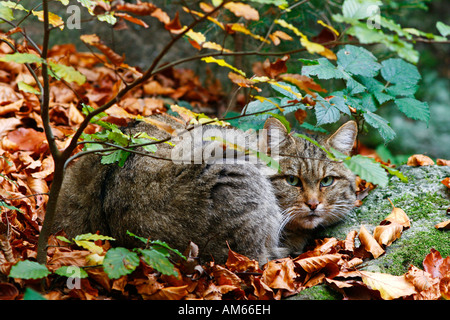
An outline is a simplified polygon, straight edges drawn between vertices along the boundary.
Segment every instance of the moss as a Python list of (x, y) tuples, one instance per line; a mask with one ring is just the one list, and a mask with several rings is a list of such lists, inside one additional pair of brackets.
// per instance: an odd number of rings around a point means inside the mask
[(342, 300), (342, 295), (335, 291), (331, 289), (327, 286), (322, 284), (323, 285), (317, 285), (310, 288), (308, 288), (302, 291), (298, 294), (294, 296), (289, 298), (289, 300)]
[(433, 248), (440, 252), (443, 258), (450, 256), (450, 244), (448, 231), (430, 230), (417, 232), (416, 231), (412, 237), (405, 237), (408, 231), (406, 230), (400, 239), (392, 245), (392, 248), (388, 247), (385, 254), (381, 257), (372, 261), (372, 271), (378, 267), (380, 272), (390, 273), (396, 275), (402, 275), (407, 271), (410, 265), (423, 269), (423, 261), (430, 252), (430, 249)]

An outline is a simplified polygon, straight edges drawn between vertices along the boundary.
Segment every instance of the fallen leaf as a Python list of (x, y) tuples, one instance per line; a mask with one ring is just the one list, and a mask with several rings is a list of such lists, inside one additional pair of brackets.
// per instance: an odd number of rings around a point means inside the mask
[(410, 266), (409, 270), (405, 275), (406, 280), (412, 283), (416, 289), (417, 293), (412, 297), (416, 300), (438, 300), (441, 296), (439, 286), (440, 281), (436, 278), (432, 278), (432, 277), (429, 273), (419, 269), (414, 266)]
[(229, 249), (228, 256), (226, 263), (227, 268), (231, 271), (236, 272), (258, 272), (259, 270), (259, 265), (257, 261), (256, 260), (252, 260), (245, 256), (237, 253)]
[(393, 209), (391, 212), (380, 224), (386, 224), (386, 222), (395, 223), (399, 224), (405, 228), (409, 228), (410, 226), (410, 221), (408, 217), (405, 212), (401, 209), (394, 206), (394, 205), (390, 199), (388, 199), (393, 207)]
[(430, 158), (427, 156), (420, 154), (415, 154), (408, 158), (407, 165), (410, 166), (423, 166), (434, 165), (434, 161)]
[(296, 287), (293, 280), (297, 275), (294, 271), (295, 263), (289, 258), (281, 259), (269, 261), (265, 266), (261, 280), (271, 288), (276, 289), (284, 289), (290, 291), (295, 291)]
[(432, 248), (429, 254), (424, 258), (423, 264), (425, 271), (431, 274), (433, 278), (442, 278), (446, 276), (450, 275), (450, 257), (443, 259), (439, 251)]
[(437, 159), (436, 162), (437, 165), (442, 166), (450, 166), (450, 160), (441, 159)]
[(395, 276), (388, 274), (364, 271), (360, 271), (361, 276), (363, 281), (370, 289), (379, 291), (382, 299), (387, 300), (391, 300), (411, 295), (416, 293), (416, 290), (413, 284), (406, 279), (404, 275), (400, 276)]
[(323, 255), (301, 259), (294, 259), (294, 262), (299, 265), (300, 265), (302, 269), (306, 271), (308, 273), (312, 273), (321, 269), (325, 267), (327, 264), (332, 263), (337, 263), (341, 258), (341, 254), (327, 254)]
[(450, 220), (449, 220), (442, 222), (435, 225), (436, 230), (437, 229), (441, 229), (450, 230)]
[(365, 250), (369, 252), (374, 256), (372, 257), (377, 258), (380, 256), (385, 252), (384, 250), (367, 230), (364, 226), (361, 226), (361, 228), (358, 236), (361, 243), (365, 249)]
[(450, 177), (446, 177), (448, 178), (444, 178), (441, 182), (442, 183), (449, 188), (450, 188)]
[(376, 241), (381, 245), (389, 246), (397, 239), (401, 236), (403, 228), (401, 225), (395, 223), (391, 223), (393, 224), (382, 225), (375, 227), (373, 236)]
[(7, 136), (9, 140), (13, 142), (17, 146), (15, 150), (32, 151), (38, 153), (40, 153), (48, 147), (48, 146), (44, 132), (39, 132), (31, 128), (25, 128), (21, 127), (14, 131), (9, 132)]

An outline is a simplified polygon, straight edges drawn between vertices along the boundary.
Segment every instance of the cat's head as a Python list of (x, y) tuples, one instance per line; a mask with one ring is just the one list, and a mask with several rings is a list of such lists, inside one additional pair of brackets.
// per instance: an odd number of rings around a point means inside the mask
[[(267, 131), (269, 141), (268, 146), (278, 148), (281, 171), (271, 177), (272, 182), (281, 207), (284, 211), (287, 223), (286, 228), (290, 230), (309, 230), (330, 225), (340, 220), (353, 208), (355, 200), (355, 176), (342, 162), (332, 161), (328, 158), (325, 152), (307, 140), (294, 135), (294, 132), (288, 133), (284, 125), (275, 118), (269, 118), (266, 122), (264, 127)], [(352, 149), (357, 135), (357, 124), (353, 121), (348, 121), (335, 132), (329, 136), (313, 136), (312, 138), (327, 149), (333, 148), (340, 152), (349, 155)]]

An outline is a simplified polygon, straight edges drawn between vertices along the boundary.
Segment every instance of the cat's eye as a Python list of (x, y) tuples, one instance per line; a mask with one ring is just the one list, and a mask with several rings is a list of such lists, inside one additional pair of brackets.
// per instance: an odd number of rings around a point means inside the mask
[(334, 177), (328, 176), (324, 178), (323, 178), (320, 183), (320, 186), (323, 187), (327, 187), (332, 185), (334, 181)]
[(302, 185), (301, 182), (300, 178), (296, 176), (290, 175), (286, 177), (286, 181), (291, 185), (296, 186), (298, 187)]

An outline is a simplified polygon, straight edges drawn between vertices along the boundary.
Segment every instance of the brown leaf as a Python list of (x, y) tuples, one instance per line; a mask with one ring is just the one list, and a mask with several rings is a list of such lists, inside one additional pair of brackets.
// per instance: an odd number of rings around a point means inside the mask
[(441, 229), (450, 230), (450, 220), (449, 220), (442, 222), (435, 225), (436, 230), (437, 229)]
[(38, 153), (43, 152), (48, 146), (44, 132), (39, 132), (31, 128), (18, 128), (17, 130), (9, 132), (7, 136), (9, 140), (13, 142), (16, 146), (16, 150), (32, 151)]
[(434, 161), (430, 158), (427, 156), (420, 154), (415, 154), (408, 158), (407, 165), (410, 166), (423, 166), (434, 165)]
[(394, 206), (394, 205), (390, 199), (388, 199), (393, 207), (393, 209), (391, 212), (380, 224), (395, 223), (399, 224), (405, 228), (409, 228), (410, 226), (410, 221), (408, 217), (405, 212), (401, 209)]
[(450, 177), (446, 177), (448, 178), (444, 178), (441, 182), (442, 183), (449, 188), (450, 188)]
[(389, 223), (391, 224), (377, 226), (374, 230), (373, 238), (381, 245), (389, 246), (397, 239), (401, 236), (403, 228), (402, 226), (396, 223)]
[(228, 256), (228, 258), (226, 262), (226, 266), (230, 271), (237, 272), (246, 272), (244, 271), (253, 272), (259, 272), (259, 265), (257, 261), (256, 260), (252, 260), (245, 256), (237, 253), (229, 249)]
[(272, 79), (277, 77), (278, 75), (287, 71), (287, 68), (286, 63), (290, 56), (286, 55), (284, 57), (280, 58), (278, 58), (275, 62), (271, 63), (269, 59), (266, 59), (263, 63), (262, 68), (263, 66), (263, 71)]
[(284, 258), (286, 259), (281, 259), (269, 261), (265, 266), (261, 280), (271, 288), (278, 289), (284, 289), (290, 291), (296, 291), (296, 286), (294, 283), (294, 279), (297, 275), (294, 271), (295, 263), (289, 258)]
[(180, 13), (176, 12), (175, 16), (169, 23), (165, 24), (164, 28), (170, 31), (178, 31), (182, 29), (182, 26), (179, 19), (179, 14)]
[(447, 277), (442, 278), (440, 282), (440, 291), (443, 298), (447, 300), (450, 300), (450, 276), (445, 276)]
[(409, 296), (416, 293), (414, 285), (406, 279), (404, 275), (402, 276), (395, 276), (388, 274), (364, 271), (360, 271), (361, 276), (363, 281), (370, 289), (379, 291), (382, 299), (387, 300), (391, 300), (403, 297)]
[(312, 257), (301, 259), (296, 258), (294, 261), (296, 264), (300, 265), (302, 269), (306, 271), (308, 273), (312, 273), (321, 269), (325, 267), (327, 264), (332, 263), (337, 263), (341, 258), (341, 254), (326, 254), (324, 255), (323, 255)]
[(6, 282), (4, 283), (0, 283), (0, 300), (14, 300), (19, 294), (19, 290), (12, 284)]
[(141, 26), (145, 28), (146, 28), (150, 27), (142, 20), (134, 17), (126, 13), (122, 13), (118, 12), (114, 14), (116, 15), (115, 16), (122, 18), (128, 21)]
[(373, 237), (374, 236), (370, 235), (366, 228), (362, 225), (358, 236), (361, 243), (365, 249), (365, 250), (369, 252), (374, 256), (372, 257), (377, 258), (380, 256), (385, 252), (383, 249)]
[(450, 166), (450, 160), (441, 159), (437, 159), (436, 162), (437, 165), (442, 166)]
[(163, 288), (155, 293), (149, 296), (146, 296), (146, 299), (151, 300), (180, 300), (185, 297), (188, 293), (187, 289), (188, 285), (183, 285), (185, 286)]
[(250, 6), (250, 5), (239, 2), (230, 2), (226, 4), (225, 5), (225, 9), (226, 8), (232, 12), (238, 17), (243, 17), (244, 19), (251, 20), (259, 20), (259, 15), (258, 11)]
[(124, 56), (121, 56), (115, 52), (110, 48), (103, 43), (103, 42), (98, 36), (94, 34), (89, 34), (91, 35), (82, 35), (81, 34), (80, 39), (87, 44), (91, 45), (95, 47), (103, 53), (114, 65), (119, 66), (123, 63), (125, 59)]
[(315, 94), (312, 90), (320, 92), (327, 92), (327, 90), (323, 88), (317, 83), (312, 79), (304, 75), (296, 74), (284, 74), (279, 77), (284, 80), (292, 83), (296, 85), (299, 89), (304, 91), (314, 97), (316, 97), (316, 92)]
[(433, 278), (442, 278), (446, 276), (450, 275), (450, 257), (443, 259), (439, 251), (432, 248), (429, 254), (424, 258), (423, 264), (425, 271), (431, 274)]
[(411, 265), (408, 271), (405, 275), (405, 278), (415, 286), (417, 293), (412, 297), (416, 300), (438, 300), (441, 296), (439, 286), (440, 281), (436, 278), (432, 278), (430, 274)]
[(347, 234), (346, 239), (342, 241), (341, 245), (344, 251), (353, 252), (355, 248), (355, 239), (358, 233), (355, 229)]
[(140, 2), (140, 0), (137, 4), (127, 3), (123, 3), (119, 4), (114, 8), (118, 11), (124, 11), (134, 13), (134, 14), (142, 16), (149, 15), (154, 12), (157, 8), (154, 4), (147, 2)]
[(241, 286), (240, 285), (242, 281), (237, 275), (224, 267), (219, 265), (214, 265), (213, 269), (213, 273), (214, 277), (216, 280), (217, 284), (222, 285), (229, 285), (233, 286), (237, 288)]

